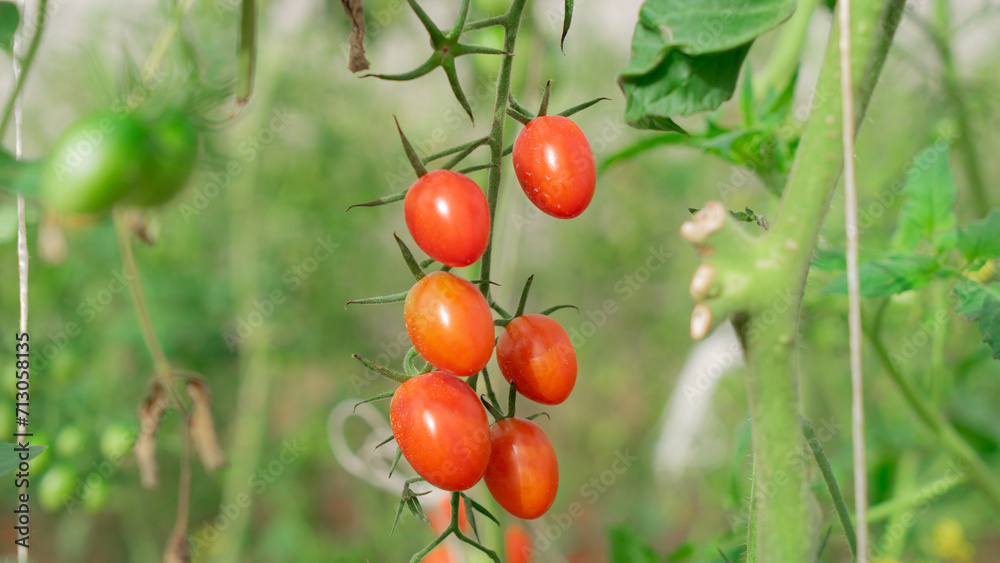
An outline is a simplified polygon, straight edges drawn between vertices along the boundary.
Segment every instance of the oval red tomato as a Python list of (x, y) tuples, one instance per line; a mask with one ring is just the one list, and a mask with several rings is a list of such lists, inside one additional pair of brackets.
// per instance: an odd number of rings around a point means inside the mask
[(488, 244), (490, 228), (489, 210), (486, 198), (479, 186), (467, 176), (447, 170), (434, 170), (419, 178), (408, 190), (404, 202), (404, 211), (407, 227), (417, 245), (432, 258), (443, 264), (454, 267), (463, 267), (471, 265), (481, 257)]
[(424, 277), (411, 288), (404, 303), (404, 319), (409, 339), (422, 358), (440, 370), (458, 376), (469, 376), (482, 370), (490, 360), (494, 345), (494, 325), (489, 306), (483, 296), (473, 284), (448, 272), (434, 272)]
[(497, 359), (501, 372), (506, 380), (515, 384), (518, 392), (525, 397), (541, 404), (552, 405), (562, 403), (570, 394), (575, 384), (577, 373), (577, 359), (570, 338), (558, 322), (545, 315), (534, 314), (517, 317), (509, 323), (497, 341)]
[(508, 418), (498, 421), (491, 429), (491, 453), (484, 480), (494, 499), (511, 515), (524, 519), (535, 519), (544, 514), (552, 505), (558, 488), (558, 463), (551, 441), (538, 425), (528, 420), (516, 418)]
[(432, 485), (447, 491), (463, 491), (475, 485), (484, 475), (490, 458), (490, 430), (486, 413), (474, 391), (462, 379), (440, 372), (431, 372), (407, 380), (394, 393), (390, 407), (390, 420), (395, 440), (403, 455), (417, 473)]
[(518, 135), (513, 146), (513, 164), (516, 175), (525, 194), (534, 205), (547, 214), (559, 218), (571, 218), (579, 216), (589, 205), (593, 197), (596, 184), (596, 169), (592, 150), (582, 130), (570, 119), (560, 116), (543, 116), (530, 121)]

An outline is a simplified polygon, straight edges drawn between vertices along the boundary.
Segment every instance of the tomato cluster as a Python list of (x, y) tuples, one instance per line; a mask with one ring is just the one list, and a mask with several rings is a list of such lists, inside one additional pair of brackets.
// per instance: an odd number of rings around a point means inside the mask
[[(470, 177), (446, 169), (423, 173), (404, 195), (404, 211), (407, 227), (417, 246), (445, 268), (423, 275), (405, 296), (404, 313), (405, 328), (416, 352), (435, 370), (408, 378), (394, 393), (389, 411), (393, 435), (402, 454), (417, 473), (429, 483), (446, 491), (465, 491), (483, 479), (494, 498), (509, 514), (526, 519), (538, 518), (552, 505), (558, 486), (558, 464), (553, 445), (541, 427), (532, 421), (499, 412), (499, 405), (487, 406), (497, 420), (491, 428), (483, 405), (473, 388), (462, 379), (483, 372), (495, 351), (502, 376), (524, 397), (545, 405), (561, 404), (570, 395), (576, 380), (577, 364), (575, 352), (566, 331), (554, 320), (543, 314), (514, 315), (495, 322), (487, 299), (475, 285), (447, 270), (471, 265), (481, 258), (490, 241), (490, 210), (482, 190)], [(544, 212), (559, 218), (576, 217), (586, 209), (594, 194), (595, 170), (592, 152), (580, 128), (563, 116), (544, 116), (530, 120), (513, 145), (514, 168), (527, 197)], [(497, 340), (495, 324), (505, 326)]]
[(184, 186), (194, 169), (199, 152), (199, 130), (188, 115), (180, 110), (169, 110), (152, 117), (106, 110), (87, 115), (70, 125), (59, 138), (45, 161), (41, 179), (41, 195), (48, 206), (63, 213), (80, 214), (95, 214), (104, 212), (117, 202), (143, 207), (157, 206), (168, 201)]

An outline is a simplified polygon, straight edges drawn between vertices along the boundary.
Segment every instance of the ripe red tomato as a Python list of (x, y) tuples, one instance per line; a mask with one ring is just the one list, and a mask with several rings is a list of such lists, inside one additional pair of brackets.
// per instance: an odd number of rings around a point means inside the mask
[(435, 170), (424, 175), (409, 188), (404, 201), (404, 211), (407, 227), (417, 245), (432, 258), (443, 264), (454, 267), (464, 267), (472, 264), (480, 258), (487, 247), (490, 228), (489, 210), (486, 198), (479, 186), (467, 176), (447, 170)]
[(434, 272), (424, 277), (411, 288), (404, 303), (404, 320), (410, 340), (424, 360), (444, 372), (463, 377), (477, 373), (485, 367), (492, 355), (494, 344), (494, 327), (492, 315), (486, 300), (473, 284), (448, 272)]
[(494, 499), (511, 515), (524, 519), (535, 519), (544, 514), (551, 506), (555, 498), (558, 486), (558, 463), (551, 441), (538, 425), (528, 420), (516, 418), (507, 418), (499, 421), (491, 429), (491, 453), (484, 480)]
[(539, 314), (519, 316), (509, 323), (497, 341), (497, 359), (501, 372), (507, 381), (515, 384), (518, 392), (525, 397), (541, 404), (552, 405), (562, 403), (570, 394), (575, 384), (577, 373), (576, 355), (569, 337), (559, 323), (547, 316)]
[(534, 548), (532, 539), (528, 532), (520, 525), (515, 523), (508, 526), (504, 533), (504, 549), (506, 557), (506, 563), (532, 563), (533, 560)]
[(588, 206), (593, 198), (596, 182), (596, 169), (592, 150), (582, 130), (570, 119), (560, 116), (543, 116), (530, 121), (518, 135), (513, 146), (513, 166), (520, 185), (531, 202), (542, 211), (554, 217), (567, 219), (579, 216)]
[(440, 372), (431, 372), (407, 380), (394, 393), (390, 407), (390, 420), (395, 440), (403, 455), (417, 473), (432, 485), (447, 491), (463, 491), (475, 485), (483, 476), (490, 458), (490, 430), (486, 413), (474, 391), (462, 379)]

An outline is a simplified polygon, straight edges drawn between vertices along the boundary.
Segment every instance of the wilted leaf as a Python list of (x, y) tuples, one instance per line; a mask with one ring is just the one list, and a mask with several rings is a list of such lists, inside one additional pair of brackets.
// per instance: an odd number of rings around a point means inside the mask
[(365, 55), (364, 45), (365, 27), (365, 16), (362, 4), (362, 0), (341, 0), (346, 13), (351, 22), (352, 28), (352, 32), (350, 38), (350, 51), (348, 67), (349, 71), (356, 72), (368, 69), (370, 64)]

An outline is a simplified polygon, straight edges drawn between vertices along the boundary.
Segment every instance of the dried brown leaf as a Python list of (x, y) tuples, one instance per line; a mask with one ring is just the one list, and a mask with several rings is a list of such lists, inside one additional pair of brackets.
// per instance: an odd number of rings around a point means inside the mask
[(346, 13), (352, 24), (352, 32), (350, 38), (350, 51), (348, 69), (352, 72), (358, 72), (369, 68), (370, 64), (365, 55), (364, 45), (365, 27), (365, 17), (362, 4), (362, 0), (341, 0)]
[(212, 472), (226, 465), (225, 455), (219, 445), (215, 425), (211, 411), (211, 392), (206, 382), (198, 378), (190, 378), (185, 386), (185, 391), (192, 401), (193, 407), (189, 423), (191, 436), (200, 459), (208, 472)]

